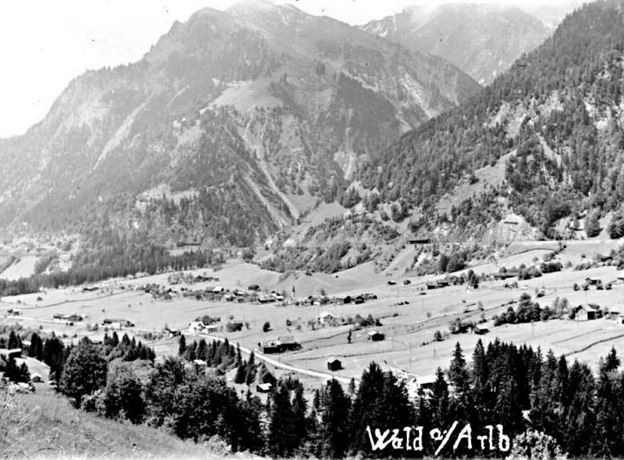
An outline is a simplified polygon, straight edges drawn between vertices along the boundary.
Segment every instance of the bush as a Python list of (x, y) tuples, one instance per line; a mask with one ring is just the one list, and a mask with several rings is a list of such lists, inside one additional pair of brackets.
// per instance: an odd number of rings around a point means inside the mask
[(621, 208), (619, 211), (614, 214), (612, 220), (607, 229), (610, 237), (613, 239), (618, 239), (624, 236), (624, 213)]
[(262, 331), (265, 333), (269, 332), (271, 330), (270, 321), (269, 323), (268, 321), (263, 324)]
[(544, 262), (540, 265), (540, 269), (542, 273), (549, 273), (561, 271), (563, 267), (561, 263), (559, 262)]
[(587, 237), (594, 237), (599, 235), (601, 231), (599, 220), (599, 210), (595, 210), (590, 212), (585, 220), (585, 230)]

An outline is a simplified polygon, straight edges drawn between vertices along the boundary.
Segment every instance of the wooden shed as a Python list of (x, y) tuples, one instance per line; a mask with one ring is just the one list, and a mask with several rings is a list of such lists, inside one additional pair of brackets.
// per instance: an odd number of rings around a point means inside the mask
[(327, 369), (333, 372), (342, 369), (342, 363), (339, 359), (335, 358), (331, 358), (327, 360)]

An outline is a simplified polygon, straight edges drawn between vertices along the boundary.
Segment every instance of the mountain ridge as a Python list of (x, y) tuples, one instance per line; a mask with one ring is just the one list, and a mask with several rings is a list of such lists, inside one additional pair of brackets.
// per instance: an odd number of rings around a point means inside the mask
[[(466, 99), (478, 90), (478, 85), (452, 65), (436, 57), (412, 52), (331, 18), (310, 16), (294, 7), (259, 5), (238, 4), (227, 10), (201, 9), (185, 23), (176, 23), (137, 63), (88, 72), (72, 81), (55, 102), (46, 118), (22, 136), (0, 141), (1, 172), (10, 180), (0, 192), (0, 219), (5, 223), (26, 222), (40, 229), (68, 228), (86, 231), (93, 221), (125, 231), (141, 230), (162, 244), (191, 238), (246, 246), (262, 240), (279, 228), (292, 223), (318, 200), (338, 200), (362, 158), (388, 146), (398, 135)], [(166, 184), (173, 192), (187, 195), (171, 205), (171, 196), (153, 197), (148, 206), (136, 207), (137, 195)], [(228, 238), (229, 227), (236, 227)]]
[(362, 26), (362, 29), (381, 36), (391, 41), (401, 44), (411, 50), (425, 52), (442, 57), (458, 66), (481, 84), (488, 84), (525, 52), (530, 51), (541, 43), (548, 36), (550, 31), (540, 20), (517, 7), (470, 3), (444, 3), (433, 8), (421, 5), (413, 5), (394, 15), (370, 22)]

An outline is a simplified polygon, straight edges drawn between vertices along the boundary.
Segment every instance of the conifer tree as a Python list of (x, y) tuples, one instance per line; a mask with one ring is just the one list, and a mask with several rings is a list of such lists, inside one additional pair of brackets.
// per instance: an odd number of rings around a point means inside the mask
[(178, 354), (179, 356), (183, 356), (186, 350), (186, 340), (184, 335), (182, 334), (179, 339)]
[(331, 379), (323, 390), (325, 396), (323, 406), (321, 409), (320, 439), (321, 445), (321, 456), (325, 458), (339, 458), (344, 457), (348, 449), (350, 438), (350, 433), (348, 427), (348, 417), (350, 406), (350, 399), (346, 396), (340, 383), (334, 379)]
[(268, 443), (267, 447), (271, 455), (275, 457), (284, 457), (293, 455), (296, 444), (295, 437), (289, 422), (293, 420), (293, 412), (290, 399), (290, 392), (286, 386), (281, 382), (273, 393), (271, 404), (269, 419), (268, 435), (267, 439)]

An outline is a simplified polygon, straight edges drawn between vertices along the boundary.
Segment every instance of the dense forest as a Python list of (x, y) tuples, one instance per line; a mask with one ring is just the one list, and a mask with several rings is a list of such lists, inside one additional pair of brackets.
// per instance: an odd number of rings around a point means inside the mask
[(15, 280), (0, 279), (0, 297), (38, 292), (42, 288), (57, 288), (61, 286), (80, 285), (86, 283), (91, 283), (114, 277), (123, 277), (139, 273), (154, 274), (169, 270), (177, 271), (208, 267), (223, 263), (225, 257), (221, 252), (200, 249), (172, 255), (169, 250), (161, 246), (149, 243), (139, 234), (129, 238), (112, 231), (100, 231), (97, 236), (87, 239), (73, 258), (71, 267), (64, 271), (56, 270), (49, 273), (36, 273), (29, 277)]
[[(404, 199), (412, 206), (420, 206), (430, 218), (429, 226), (450, 216), (437, 216), (435, 206), (441, 196), (450, 191), (462, 180), (474, 180), (474, 170), (494, 164), (504, 155), (516, 151), (507, 161), (504, 185), (485, 187), (486, 192), (506, 199), (509, 206), (550, 237), (557, 237), (551, 225), (559, 218), (594, 209), (602, 213), (617, 209), (624, 198), (624, 143), (621, 101), (624, 90), (622, 63), (624, 51), (624, 13), (621, 2), (614, 0), (600, 0), (586, 5), (569, 15), (542, 46), (519, 59), (509, 70), (467, 103), (441, 115), (402, 137), (396, 145), (373, 158), (361, 172), (362, 181), (370, 189), (377, 188), (386, 202)], [(486, 201), (482, 207), (487, 212), (492, 205)], [(553, 151), (545, 151), (542, 141)], [(490, 215), (490, 220), (496, 220), (498, 216)]]
[[(434, 386), (420, 391), (415, 399), (409, 398), (405, 381), (371, 363), (363, 372), (358, 383), (354, 380), (345, 388), (333, 378), (314, 392), (311, 400), (306, 400), (304, 386), (294, 377), (276, 379), (252, 354), (245, 361), (237, 347), (225, 342), (193, 342), (189, 345), (181, 336), (177, 355), (153, 364), (153, 352), (133, 339), (105, 336), (103, 343), (95, 343), (85, 338), (69, 349), (55, 336), (42, 340), (32, 334), (29, 354), (51, 364), (51, 377), (59, 381), (59, 391), (71, 398), (77, 407), (111, 418), (152, 425), (198, 442), (216, 437), (225, 441), (235, 451), (247, 451), (275, 457), (306, 456), (340, 458), (351, 454), (369, 457), (433, 456), (439, 444), (424, 435), (422, 450), (406, 451), (391, 444), (380, 450), (372, 448), (375, 438), (368, 431), (421, 426), (426, 434), (435, 429), (448, 430), (455, 421), (460, 428), (470, 424), (474, 433), (485, 430), (488, 425), (503, 427), (494, 436), (494, 446), (505, 446), (498, 441), (509, 435), (512, 452), (518, 455), (568, 454), (575, 457), (615, 457), (624, 455), (624, 372), (615, 348), (600, 362), (598, 373), (594, 374), (588, 365), (527, 347), (494, 341), (485, 346), (479, 339), (469, 362), (457, 343), (447, 370), (438, 369)], [(441, 454), (459, 456), (500, 455), (487, 443), (473, 441), (471, 449), (465, 440), (453, 448), (451, 442)], [(274, 384), (265, 403), (250, 391), (251, 385), (268, 382)], [(233, 371), (235, 383), (248, 386), (241, 393), (227, 384), (224, 376)], [(22, 338), (12, 330), (8, 336), (13, 345)], [(138, 371), (134, 364), (148, 363), (149, 372)]]

